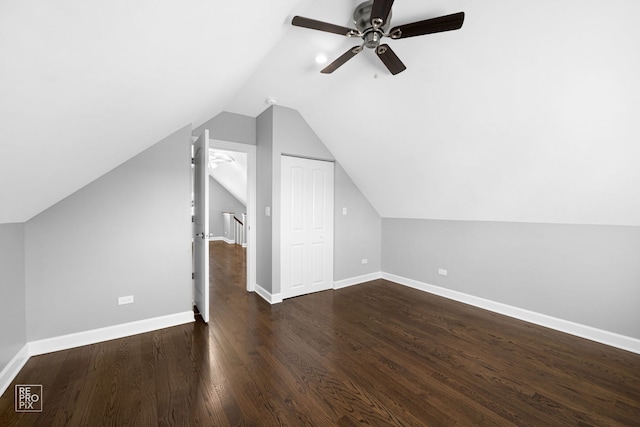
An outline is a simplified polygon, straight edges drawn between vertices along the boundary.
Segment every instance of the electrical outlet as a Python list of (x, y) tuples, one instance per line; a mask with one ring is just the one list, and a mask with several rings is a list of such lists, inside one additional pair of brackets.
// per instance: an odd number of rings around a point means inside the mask
[(118, 305), (132, 304), (134, 301), (134, 296), (132, 295), (128, 295), (130, 296), (123, 296), (118, 298)]
[(347, 207), (343, 207), (342, 210), (342, 215), (347, 215)]
[(448, 273), (446, 269), (438, 269), (438, 274), (440, 275), (447, 276)]
[(366, 259), (362, 259), (361, 262), (363, 265), (368, 263), (368, 259), (364, 258)]

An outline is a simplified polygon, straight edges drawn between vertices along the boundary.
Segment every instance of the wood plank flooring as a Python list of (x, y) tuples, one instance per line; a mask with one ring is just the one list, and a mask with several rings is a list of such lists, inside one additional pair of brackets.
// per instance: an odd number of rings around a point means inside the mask
[(471, 307), (381, 280), (336, 291), (328, 291), (291, 299), (273, 306), (244, 290), (244, 251), (236, 245), (211, 242), (211, 324), (196, 323), (31, 358), (16, 380), (16, 384), (43, 384), (43, 413), (14, 413), (12, 385), (0, 399), (0, 426), (345, 426), (640, 426), (640, 356)]

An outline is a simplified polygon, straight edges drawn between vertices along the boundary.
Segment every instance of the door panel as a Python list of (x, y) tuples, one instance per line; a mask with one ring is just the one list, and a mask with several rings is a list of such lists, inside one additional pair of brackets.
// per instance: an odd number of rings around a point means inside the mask
[(291, 178), (290, 176), (291, 184), (291, 230), (296, 231), (304, 231), (304, 169), (297, 167), (291, 168)]
[(297, 289), (301, 288), (304, 284), (304, 275), (303, 266), (305, 255), (305, 250), (304, 245), (299, 244), (297, 245), (292, 245), (290, 249), (291, 253), (291, 264), (290, 268), (291, 274), (291, 289)]
[(333, 288), (333, 163), (287, 156), (282, 156), (281, 171), (282, 182), (281, 188), (281, 287), (283, 298), (291, 297)]
[(320, 170), (312, 170), (312, 192), (313, 214), (312, 218), (313, 224), (312, 226), (314, 230), (324, 229), (325, 209), (324, 203), (325, 199), (325, 194), (326, 174)]
[(322, 283), (325, 279), (324, 275), (325, 265), (325, 261), (324, 257), (326, 248), (324, 243), (313, 243), (312, 246), (312, 278), (313, 284), (317, 286)]
[(209, 320), (209, 246), (208, 242), (209, 230), (209, 180), (208, 169), (209, 147), (209, 131), (205, 130), (194, 144), (194, 271), (194, 302), (206, 324)]

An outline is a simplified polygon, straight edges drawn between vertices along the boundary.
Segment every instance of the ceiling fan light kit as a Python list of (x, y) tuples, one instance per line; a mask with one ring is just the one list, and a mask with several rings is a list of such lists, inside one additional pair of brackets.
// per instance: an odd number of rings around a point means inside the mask
[(299, 16), (295, 16), (292, 21), (292, 25), (332, 33), (349, 37), (361, 37), (363, 43), (350, 49), (322, 70), (321, 73), (328, 74), (334, 71), (365, 48), (374, 49), (377, 55), (390, 72), (394, 75), (404, 71), (406, 67), (393, 51), (388, 44), (380, 44), (383, 37), (388, 37), (392, 39), (399, 39), (460, 29), (463, 25), (465, 14), (462, 12), (402, 25), (389, 29), (392, 15), (391, 9), (395, 0), (368, 0), (357, 6), (353, 16), (354, 29)]

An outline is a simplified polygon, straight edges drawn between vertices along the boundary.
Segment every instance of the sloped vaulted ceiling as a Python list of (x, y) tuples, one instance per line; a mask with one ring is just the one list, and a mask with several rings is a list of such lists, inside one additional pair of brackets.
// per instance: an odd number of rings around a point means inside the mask
[(289, 30), (286, 19), (310, 1), (304, 0), (183, 0), (116, 0), (110, 1), (50, 0), (0, 1), (0, 223), (25, 221), (190, 122), (197, 125), (222, 111), (274, 44)]
[(277, 97), (281, 105), (298, 109), (383, 217), (640, 225), (640, 126), (636, 125), (640, 104), (640, 3), (635, 0), (592, 1), (507, 0), (395, 0), (392, 24), (400, 24), (461, 11), (467, 14), (462, 30), (389, 42), (408, 70), (392, 78), (371, 51), (365, 51), (331, 75), (321, 75), (314, 59), (319, 52), (333, 59), (357, 44), (357, 40), (290, 26), (291, 15), (296, 14), (347, 26), (358, 0), (249, 0), (123, 1), (32, 0), (0, 3), (0, 223), (26, 220), (187, 123), (198, 125), (223, 110), (255, 116), (266, 108), (265, 97)]
[[(319, 52), (333, 59), (358, 43), (352, 39), (295, 27), (277, 45), (228, 108), (232, 111), (254, 115), (263, 109), (265, 96), (277, 97), (281, 104), (299, 110), (383, 217), (633, 225), (640, 225), (640, 53), (640, 2), (629, 0), (607, 2), (572, 0), (555, 1), (455, 0), (442, 1), (398, 0), (394, 3), (392, 26), (465, 10), (467, 14), (462, 30), (388, 42), (407, 66), (407, 71), (392, 77), (371, 51), (361, 53), (331, 75), (322, 75), (313, 60)], [(334, 0), (314, 3), (302, 15), (346, 26), (355, 2)]]

